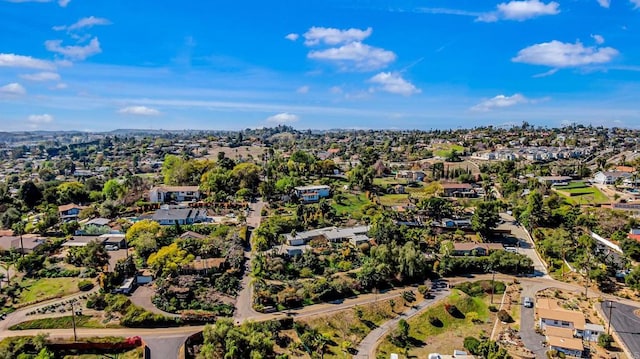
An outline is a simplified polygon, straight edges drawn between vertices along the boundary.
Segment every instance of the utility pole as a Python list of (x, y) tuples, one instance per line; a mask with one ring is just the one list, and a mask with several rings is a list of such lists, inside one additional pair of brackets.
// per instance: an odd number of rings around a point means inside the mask
[(71, 302), (72, 322), (74, 338), (74, 342), (77, 342), (76, 323), (75, 318), (75, 314), (74, 303), (75, 302), (71, 301)]
[(610, 335), (610, 331), (612, 319), (612, 313), (613, 303), (610, 299), (609, 301), (609, 314), (608, 323), (607, 334)]
[(491, 304), (495, 303), (494, 302), (494, 298), (495, 284), (495, 272), (492, 268), (492, 273), (491, 290)]

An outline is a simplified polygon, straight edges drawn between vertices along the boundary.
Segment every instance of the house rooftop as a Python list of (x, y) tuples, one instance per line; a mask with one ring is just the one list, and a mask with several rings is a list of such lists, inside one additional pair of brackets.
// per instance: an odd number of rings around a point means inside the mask
[(584, 349), (583, 343), (581, 339), (575, 338), (566, 338), (551, 336), (547, 336), (547, 342), (550, 346), (563, 348), (573, 350), (583, 351)]
[(445, 189), (471, 189), (474, 187), (470, 184), (466, 183), (443, 183), (442, 186)]
[(295, 190), (300, 191), (308, 191), (324, 189), (330, 189), (330, 186), (326, 185), (311, 185), (307, 186), (302, 186), (294, 187)]
[(562, 321), (573, 323), (574, 328), (582, 331), (585, 327), (586, 321), (583, 313), (576, 311), (567, 310), (563, 309), (554, 309), (536, 308), (536, 313), (539, 318), (545, 318), (543, 319)]
[(550, 336), (562, 338), (573, 338), (573, 330), (569, 328), (557, 327), (551, 326), (547, 326), (545, 329), (545, 335)]
[(168, 192), (194, 192), (199, 191), (199, 186), (172, 186), (160, 185), (162, 186), (157, 186), (152, 188), (151, 190), (153, 191)]

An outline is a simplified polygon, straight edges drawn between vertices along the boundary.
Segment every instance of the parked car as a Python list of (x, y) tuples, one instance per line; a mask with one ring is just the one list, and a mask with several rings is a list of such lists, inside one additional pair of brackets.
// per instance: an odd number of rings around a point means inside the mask
[(533, 302), (532, 298), (528, 297), (525, 297), (523, 301), (523, 306), (527, 308), (532, 308), (533, 306)]
[(114, 251), (119, 250), (119, 247), (115, 245), (107, 245), (106, 244), (105, 249), (109, 251)]

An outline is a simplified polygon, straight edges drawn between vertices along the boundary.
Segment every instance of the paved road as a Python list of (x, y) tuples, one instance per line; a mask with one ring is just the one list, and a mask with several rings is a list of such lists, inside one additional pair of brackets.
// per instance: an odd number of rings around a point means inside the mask
[[(247, 268), (241, 282), (241, 289), (236, 298), (236, 308), (234, 312), (234, 319), (237, 324), (249, 318), (255, 317), (260, 314), (253, 309), (253, 287), (250, 276), (251, 262), (254, 254), (251, 247), (251, 242), (249, 237), (249, 247), (245, 250), (246, 266)], [(265, 204), (260, 198), (258, 201), (250, 204), (250, 212), (247, 217), (246, 221), (248, 226), (255, 228), (259, 227), (262, 219), (261, 212)]]
[(386, 322), (369, 333), (360, 343), (356, 349), (358, 354), (354, 356), (354, 359), (371, 359), (376, 357), (375, 354), (379, 341), (387, 335), (391, 331), (397, 327), (398, 322), (402, 319), (408, 320), (451, 293), (447, 288), (433, 291), (432, 290), (433, 298), (427, 299), (424, 300), (410, 308), (397, 317)]
[[(636, 359), (640, 358), (640, 318), (634, 312), (638, 310), (638, 306), (630, 306), (613, 300), (613, 307), (611, 310), (611, 315), (612, 319), (611, 324), (611, 330), (616, 332), (624, 342), (633, 356), (631, 359)], [(609, 321), (609, 305), (610, 301), (604, 301), (600, 304), (604, 314)]]
[(180, 315), (175, 314), (166, 312), (158, 308), (153, 304), (152, 299), (154, 294), (154, 290), (148, 285), (144, 285), (137, 288), (130, 297), (131, 302), (136, 305), (141, 307), (150, 312), (170, 317), (179, 317)]
[(544, 263), (535, 249), (535, 245), (533, 240), (521, 225), (517, 225), (516, 219), (512, 216), (505, 213), (500, 213), (500, 216), (504, 223), (498, 226), (498, 229), (506, 229), (511, 231), (511, 235), (518, 241), (517, 243), (518, 253), (528, 256), (533, 261), (534, 267), (534, 276), (549, 278), (546, 267)]
[[(159, 335), (147, 335), (141, 336), (149, 349), (149, 354), (152, 359), (176, 359), (178, 356), (181, 345), (182, 346), (189, 335), (184, 334), (157, 336)], [(194, 333), (198, 331), (193, 331)]]

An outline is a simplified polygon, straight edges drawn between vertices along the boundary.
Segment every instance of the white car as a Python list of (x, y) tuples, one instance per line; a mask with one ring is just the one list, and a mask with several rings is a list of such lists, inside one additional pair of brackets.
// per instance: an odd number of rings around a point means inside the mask
[(119, 247), (115, 245), (106, 245), (105, 248), (107, 251), (114, 251), (119, 250)]
[(523, 306), (527, 308), (532, 308), (533, 306), (533, 302), (532, 298), (528, 297), (525, 297), (523, 301)]

